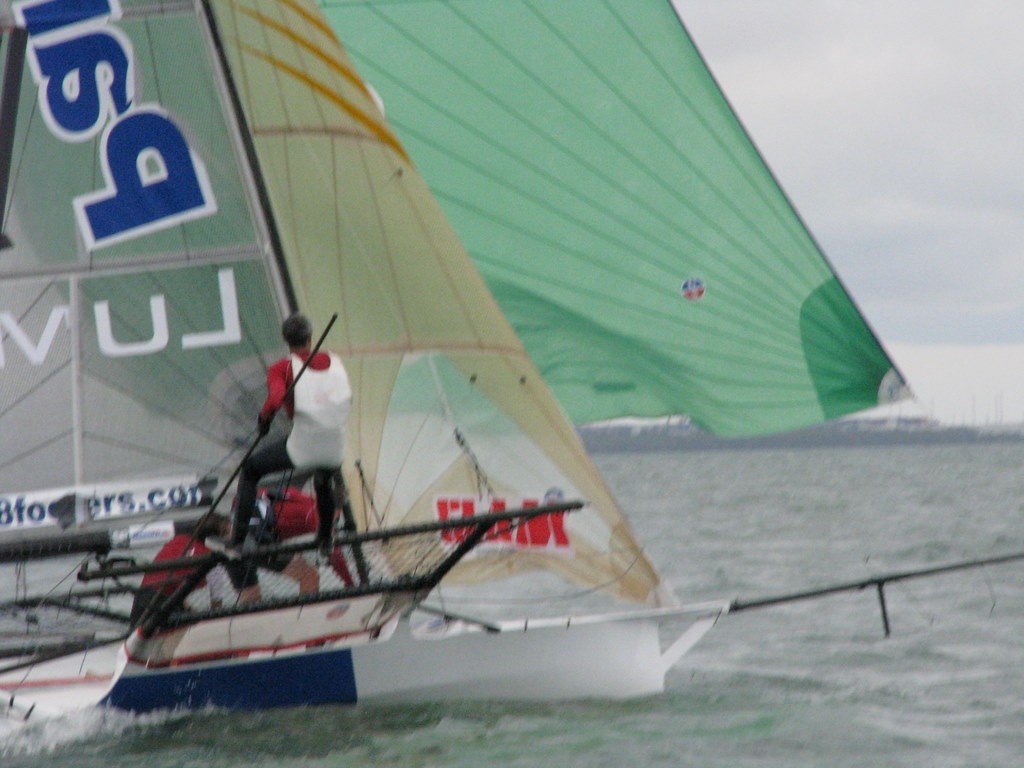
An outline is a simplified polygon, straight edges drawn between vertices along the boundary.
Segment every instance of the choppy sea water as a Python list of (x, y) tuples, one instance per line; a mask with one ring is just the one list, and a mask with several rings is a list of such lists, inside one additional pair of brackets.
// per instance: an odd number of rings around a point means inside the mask
[[(547, 704), (445, 704), (400, 707), (358, 706), (243, 713), (208, 712), (140, 717), (100, 711), (12, 730), (0, 726), (0, 766), (100, 767), (415, 766), (813, 766), (1014, 767), (1024, 759), (1024, 570), (1024, 562), (894, 584), (886, 589), (892, 637), (885, 639), (874, 590), (727, 616), (669, 675), (666, 694), (638, 701)], [(684, 599), (756, 598), (958, 560), (1024, 551), (1024, 444), (599, 455), (595, 457), (652, 555)]]

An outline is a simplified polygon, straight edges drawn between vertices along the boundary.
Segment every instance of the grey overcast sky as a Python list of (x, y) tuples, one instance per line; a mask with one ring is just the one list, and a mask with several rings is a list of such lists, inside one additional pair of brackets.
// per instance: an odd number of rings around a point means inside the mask
[(869, 320), (917, 392), (920, 412), (950, 423), (1024, 422), (1024, 3), (1013, 0), (674, 0), (687, 28), (755, 142)]

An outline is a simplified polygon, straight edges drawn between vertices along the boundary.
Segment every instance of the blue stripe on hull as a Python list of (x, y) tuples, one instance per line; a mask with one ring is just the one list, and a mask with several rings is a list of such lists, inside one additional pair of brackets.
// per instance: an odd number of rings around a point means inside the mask
[(248, 710), (278, 707), (356, 702), (357, 695), (351, 650), (313, 652), (253, 661), (234, 661), (187, 669), (159, 670), (121, 677), (100, 704), (137, 712), (176, 708), (199, 708), (209, 705), (227, 708)]

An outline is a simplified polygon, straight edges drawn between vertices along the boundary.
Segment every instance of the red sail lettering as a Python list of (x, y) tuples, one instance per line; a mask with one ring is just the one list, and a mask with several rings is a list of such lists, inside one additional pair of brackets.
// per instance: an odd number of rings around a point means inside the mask
[[(485, 546), (498, 547), (510, 546), (520, 548), (545, 548), (567, 549), (570, 545), (564, 522), (565, 512), (555, 512), (515, 524), (511, 521), (496, 523), (485, 536)], [(464, 497), (438, 497), (435, 501), (435, 510), (438, 521), (466, 519), (475, 516), (477, 500)], [(450, 528), (441, 532), (442, 541), (448, 544), (456, 544), (464, 540), (472, 528)], [(494, 513), (507, 511), (506, 499), (496, 498), (491, 501), (489, 511)], [(522, 501), (522, 508), (529, 509), (540, 505), (536, 498)]]

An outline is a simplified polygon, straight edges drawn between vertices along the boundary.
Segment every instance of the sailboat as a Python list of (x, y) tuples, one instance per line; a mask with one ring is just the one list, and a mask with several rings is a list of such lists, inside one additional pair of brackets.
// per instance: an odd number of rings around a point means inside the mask
[[(668, 2), (551, 1), (372, 3), (339, 0), (24, 0), (1, 12), (0, 196), (4, 200), (0, 273), (0, 558), (16, 564), (3, 614), (11, 664), (0, 665), (0, 687), (9, 715), (22, 718), (100, 704), (136, 711), (211, 705), (242, 708), (373, 700), (623, 698), (661, 691), (667, 671), (729, 610), (726, 600), (682, 604), (661, 577), (581, 444), (574, 422), (678, 413), (721, 435), (794, 429), (905, 396), (906, 385), (746, 136)], [(162, 542), (201, 519), (230, 492), (236, 464), (253, 440), (267, 365), (282, 355), (279, 322), (298, 309), (327, 331), (321, 342), (344, 360), (354, 392), (342, 469), (355, 531), (338, 531), (339, 552), (353, 567), (345, 580), (307, 544), (268, 545), (256, 555), (305, 554), (319, 570), (319, 589), (306, 593), (261, 567), (262, 600), (214, 605), (202, 595), (201, 580), (228, 557), (216, 552), (173, 562), (190, 574), (176, 594), (134, 626), (126, 610), (148, 563), (137, 546)], [(26, 569), (38, 565), (54, 584), (32, 595)]]

